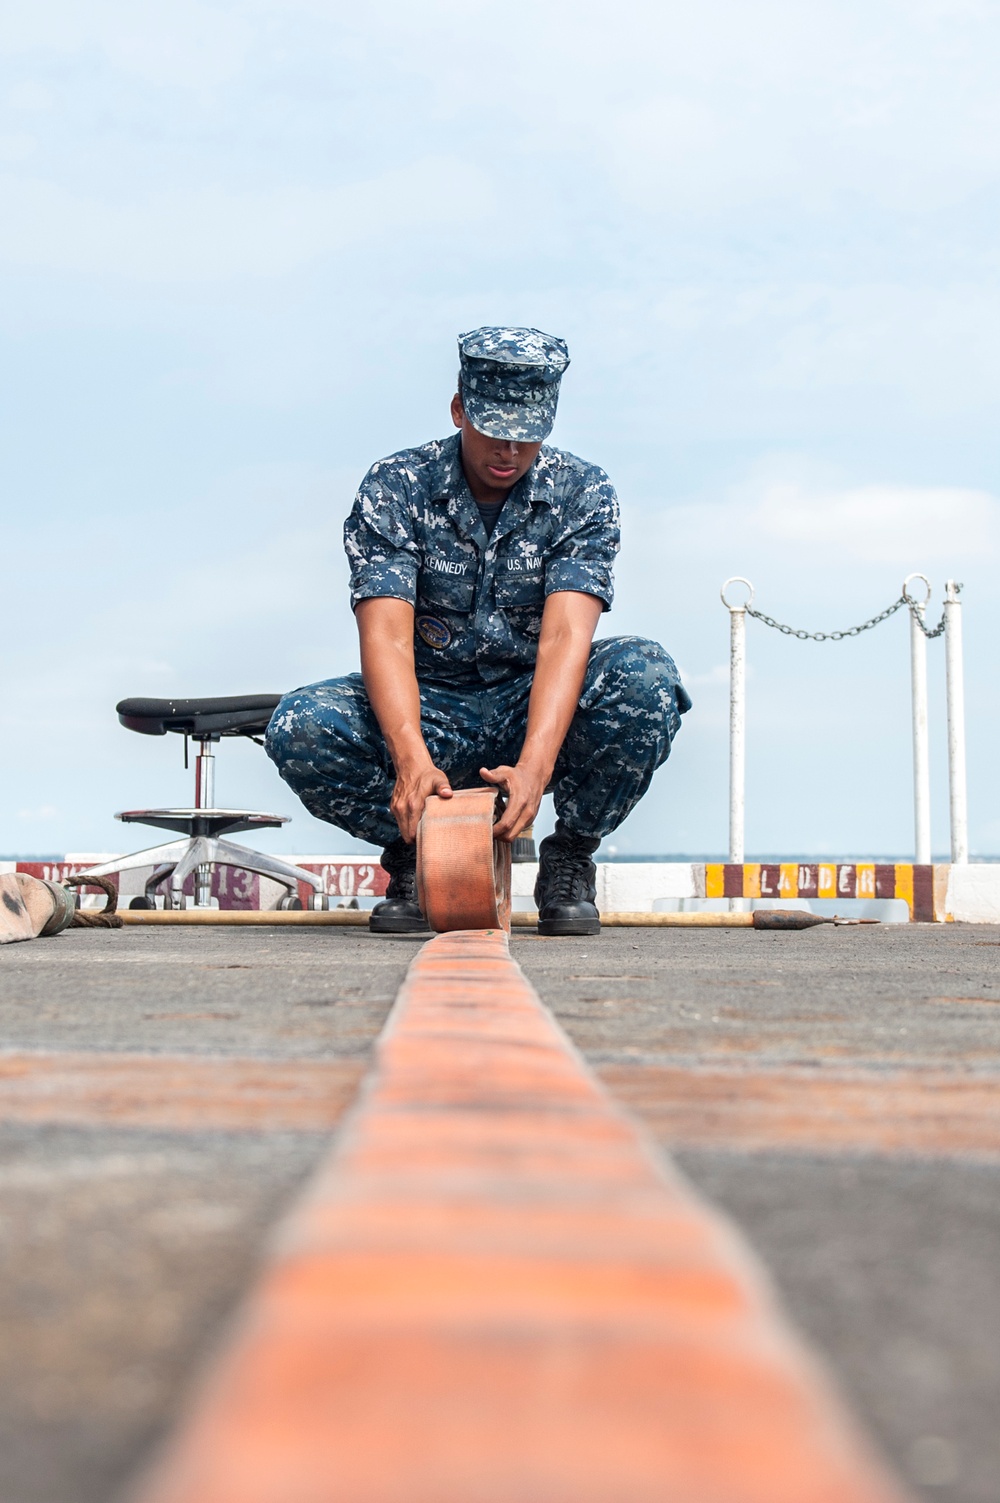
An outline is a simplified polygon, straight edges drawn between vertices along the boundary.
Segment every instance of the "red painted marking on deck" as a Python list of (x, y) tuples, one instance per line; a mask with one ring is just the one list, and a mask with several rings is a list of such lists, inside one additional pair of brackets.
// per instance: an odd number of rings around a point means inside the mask
[(743, 1153), (771, 1150), (838, 1152), (848, 1151), (1000, 1160), (1000, 1075), (936, 1069), (814, 1069), (745, 1067), (724, 1069), (615, 1064), (601, 1068), (599, 1074), (614, 1096), (639, 1116), (667, 1146), (730, 1147)]
[[(173, 1130), (284, 1131), (321, 1132), (333, 1128), (355, 1097), (365, 1067), (361, 1060), (309, 1061), (114, 1052), (61, 1052), (0, 1051), (0, 1121), (158, 1128)], [(190, 1018), (211, 1018), (214, 1013), (191, 1011)]]
[(465, 932), (432, 939), (414, 960), (380, 1044), (377, 1069), (333, 1156), (279, 1239), (275, 1258), (243, 1312), (188, 1421), (138, 1495), (142, 1503), (887, 1503), (901, 1496), (869, 1457), (807, 1354), (787, 1330), (754, 1263), (734, 1232), (649, 1152), (639, 1131), (613, 1105), (529, 987), (499, 934)]

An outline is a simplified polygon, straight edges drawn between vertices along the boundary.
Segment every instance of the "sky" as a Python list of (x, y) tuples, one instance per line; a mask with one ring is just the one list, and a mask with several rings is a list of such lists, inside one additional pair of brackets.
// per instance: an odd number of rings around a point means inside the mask
[[(998, 224), (1000, 3), (995, 0), (571, 0), (375, 0), (364, 7), (309, 0), (38, 0), (0, 3), (0, 598), (3, 614), (0, 852), (117, 852), (144, 843), (114, 812), (191, 801), (178, 738), (139, 738), (117, 724), (119, 697), (277, 692), (357, 668), (340, 533), (357, 484), (375, 458), (449, 432), (458, 332), (486, 323), (529, 324), (563, 336), (572, 352), (553, 442), (605, 467), (624, 511), (617, 602), (598, 634), (634, 633), (660, 640), (678, 661), (694, 702), (668, 763), (611, 844), (621, 853), (723, 854), (727, 838), (728, 618), (717, 593), (728, 575), (747, 575), (763, 612), (811, 630), (850, 627), (892, 603), (910, 571), (928, 574), (935, 622), (947, 577), (964, 582), (971, 849), (1000, 854), (995, 588), (1000, 553)], [(907, 623), (903, 614), (844, 644), (798, 642), (749, 623), (747, 854), (906, 856), (913, 842)], [(218, 755), (218, 802), (292, 816), (259, 843), (271, 851), (341, 853), (365, 848), (307, 815), (256, 745), (226, 741)], [(934, 852), (948, 850), (942, 642), (930, 643)]]

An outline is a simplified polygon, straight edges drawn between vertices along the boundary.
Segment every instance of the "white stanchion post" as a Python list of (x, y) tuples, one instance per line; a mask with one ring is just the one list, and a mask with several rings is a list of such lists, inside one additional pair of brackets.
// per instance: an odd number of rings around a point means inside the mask
[[(909, 606), (911, 663), (913, 774), (914, 784), (914, 859), (917, 864), (929, 864), (931, 860), (927, 664), (926, 638), (922, 626), (924, 612), (931, 595), (930, 582), (921, 574), (911, 574), (904, 582), (902, 592)], [(909, 586), (914, 579), (923, 581), (927, 592), (923, 600), (916, 600), (909, 594)]]
[(730, 769), (729, 792), (729, 847), (728, 858), (730, 863), (743, 863), (745, 854), (745, 717), (746, 713), (745, 680), (746, 659), (745, 654), (746, 615), (744, 610), (737, 609), (730, 612)]
[[(730, 751), (729, 774), (729, 864), (742, 864), (745, 856), (745, 777), (746, 655), (745, 651), (746, 609), (753, 601), (754, 591), (749, 581), (741, 577), (733, 577), (725, 582), (720, 592), (721, 598), (730, 614)], [(726, 588), (735, 583), (743, 583), (749, 591), (748, 599), (741, 604), (731, 604), (726, 597)]]
[(946, 593), (944, 606), (946, 662), (951, 858), (953, 864), (967, 864), (969, 860), (965, 728), (964, 685), (961, 602), (958, 598), (962, 585), (948, 579), (945, 587)]

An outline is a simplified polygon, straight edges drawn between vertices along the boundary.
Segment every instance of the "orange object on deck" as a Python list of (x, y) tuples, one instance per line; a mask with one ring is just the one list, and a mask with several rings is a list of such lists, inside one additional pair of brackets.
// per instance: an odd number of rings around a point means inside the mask
[(902, 1497), (853, 1431), (817, 1366), (786, 1325), (753, 1258), (726, 1220), (703, 1204), (608, 1098), (510, 958), (505, 935), (465, 932), (432, 939), (415, 958), (379, 1045), (376, 1069), (332, 1157), (279, 1237), (274, 1259), (245, 1308), (190, 1418), (137, 1498), (143, 1503), (893, 1503)]
[(443, 799), (434, 794), (427, 798), (417, 833), (417, 881), (419, 906), (433, 929), (439, 932), (472, 929), (509, 929), (511, 909), (511, 844), (493, 840), (493, 827), (497, 815), (499, 795), (496, 788), (482, 787), (455, 791), (451, 798)]

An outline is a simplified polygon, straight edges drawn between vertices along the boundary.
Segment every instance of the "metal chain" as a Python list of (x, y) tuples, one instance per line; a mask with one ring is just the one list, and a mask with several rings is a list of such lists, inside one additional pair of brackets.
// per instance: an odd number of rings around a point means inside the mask
[(801, 640), (837, 641), (856, 636), (876, 626), (891, 616), (907, 603), (902, 595), (898, 600), (880, 613), (862, 624), (843, 631), (825, 632), (810, 632), (780, 623), (773, 618), (748, 606), (744, 608), (747, 614), (786, 635), (791, 635)]
[(946, 626), (946, 615), (943, 610), (941, 619), (936, 628), (930, 630), (924, 623), (923, 618), (919, 611), (914, 610), (913, 613), (918, 623), (926, 638), (930, 640), (939, 637), (944, 633)]
[[(842, 631), (824, 632), (810, 632), (780, 623), (773, 618), (749, 606), (745, 606), (746, 614), (786, 635), (791, 635), (800, 640), (837, 641), (855, 637), (877, 626), (909, 603), (902, 594), (895, 602), (880, 613), (861, 624)], [(910, 609), (927, 639), (938, 638), (945, 631), (946, 619), (944, 612), (936, 628), (930, 629), (925, 625), (921, 612), (910, 605)]]

